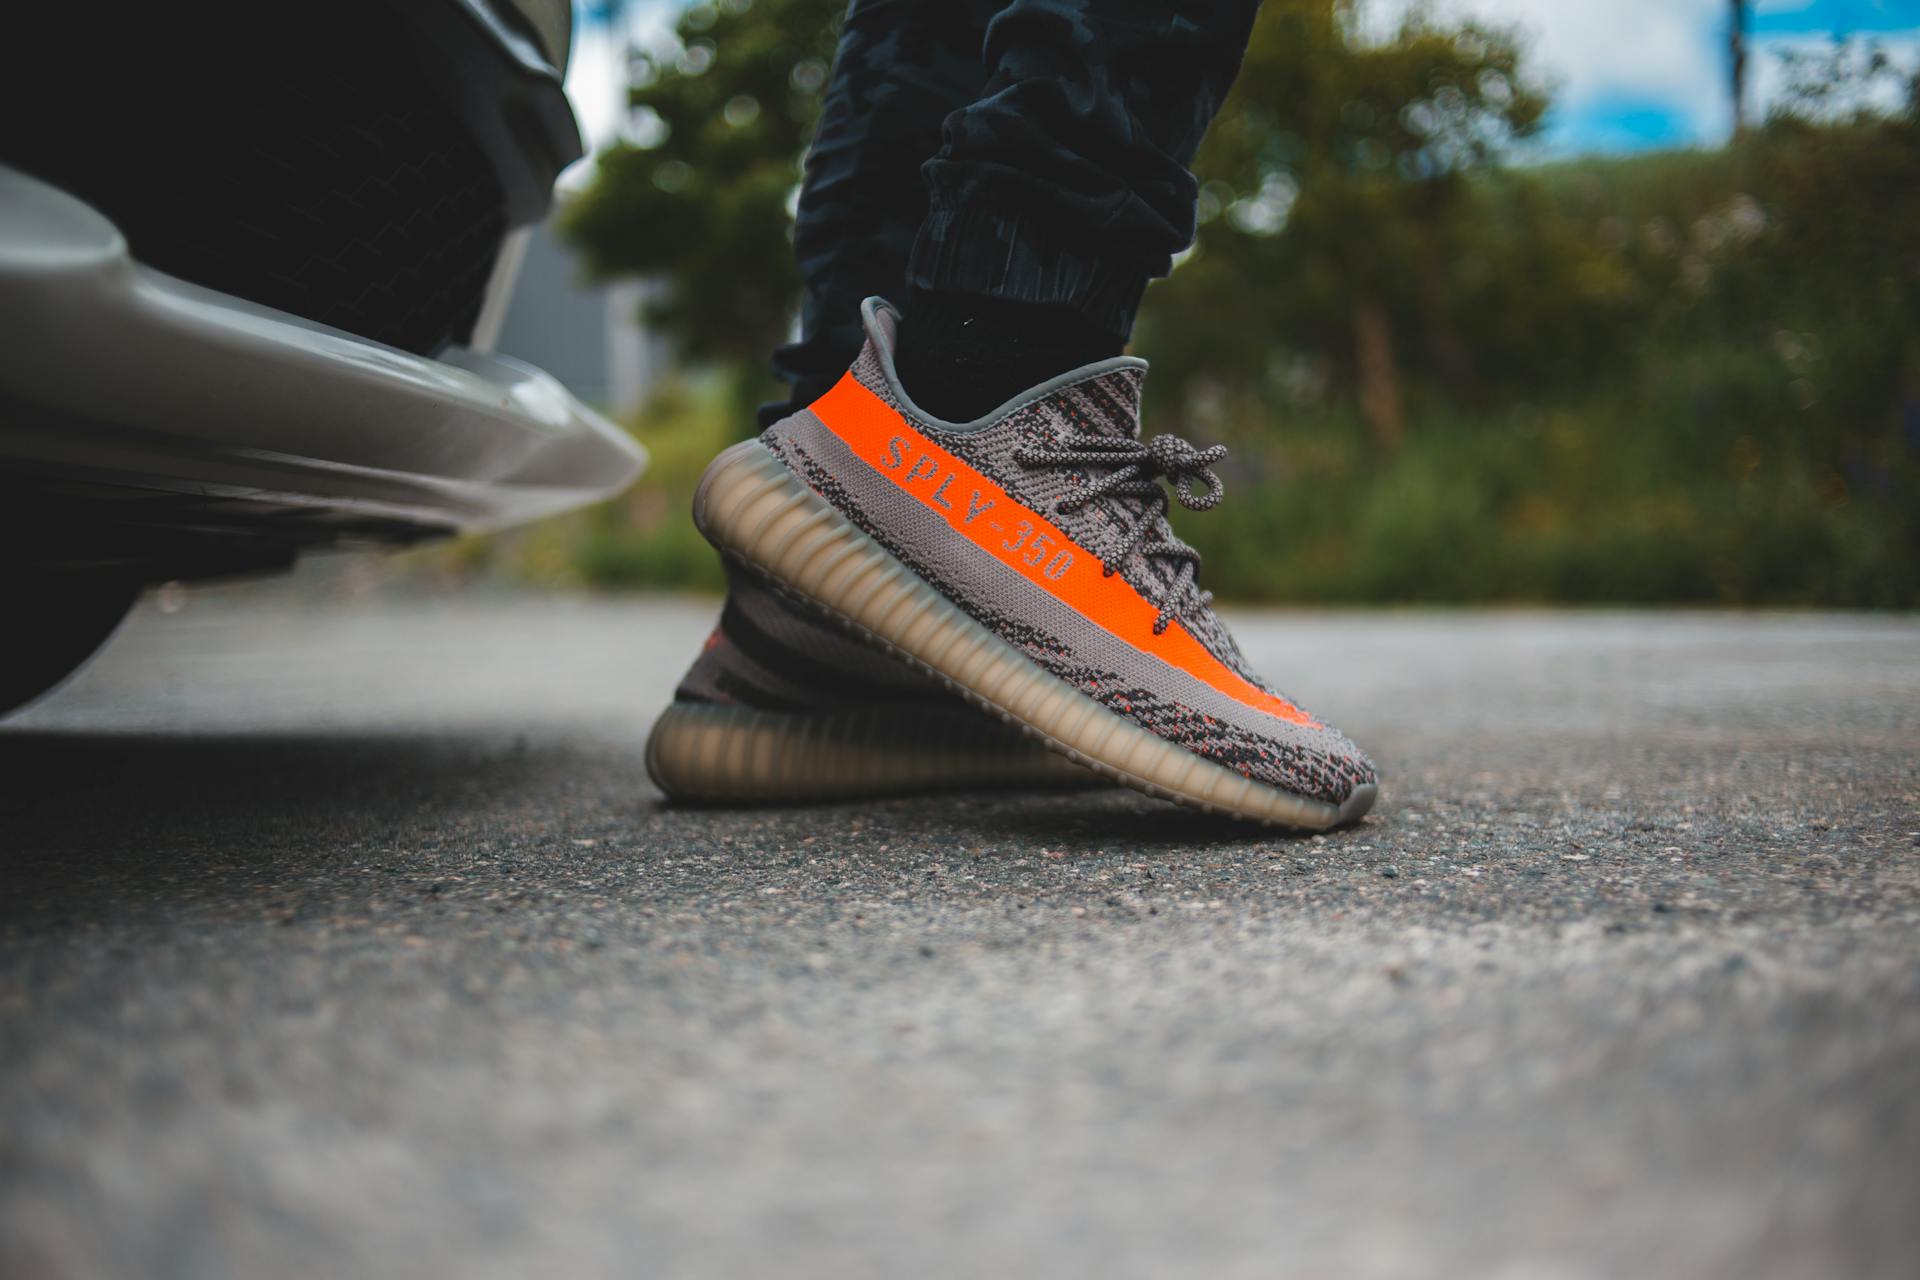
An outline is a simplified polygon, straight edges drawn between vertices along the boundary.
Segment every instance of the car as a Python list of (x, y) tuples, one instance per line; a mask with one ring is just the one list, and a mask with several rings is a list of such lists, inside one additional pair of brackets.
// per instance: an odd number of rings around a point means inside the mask
[(0, 589), (7, 601), (0, 713), (27, 704), (76, 669), (108, 637), (147, 584), (283, 569), (310, 550), (394, 546), (530, 521), (617, 494), (645, 465), (642, 448), (545, 373), (492, 352), (529, 230), (547, 213), (555, 178), (583, 149), (562, 84), (572, 30), (569, 0), (330, 0), (324, 5), (205, 0), (193, 5), (26, 5), (1, 22), (12, 64), (0, 83)]

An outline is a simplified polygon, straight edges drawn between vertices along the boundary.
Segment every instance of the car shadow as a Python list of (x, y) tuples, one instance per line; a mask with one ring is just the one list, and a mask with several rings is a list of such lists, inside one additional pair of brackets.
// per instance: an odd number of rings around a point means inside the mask
[(471, 770), (484, 770), (490, 782), (532, 766), (551, 766), (554, 755), (577, 755), (573, 749), (546, 744), (536, 752), (525, 740), (493, 735), (369, 730), (219, 733), (195, 732), (29, 729), (0, 732), (0, 774), (9, 782), (0, 800), (0, 819), (12, 829), (43, 821), (62, 829), (85, 831), (138, 818), (142, 826), (178, 821), (249, 820), (268, 807), (285, 818), (334, 809), (343, 802), (401, 812), (454, 779), (472, 779)]
[(220, 875), (271, 864), (279, 875), (297, 878), (395, 842), (483, 840), (504, 818), (532, 809), (537, 798), (559, 799), (603, 823), (646, 808), (646, 796), (634, 783), (638, 758), (612, 757), (603, 745), (530, 740), (508, 733), (321, 731), (231, 733), (22, 729), (0, 732), (0, 834), (0, 920), (13, 919), (24, 905), (82, 892), (108, 892), (125, 901), (147, 890), (165, 894), (197, 893)]

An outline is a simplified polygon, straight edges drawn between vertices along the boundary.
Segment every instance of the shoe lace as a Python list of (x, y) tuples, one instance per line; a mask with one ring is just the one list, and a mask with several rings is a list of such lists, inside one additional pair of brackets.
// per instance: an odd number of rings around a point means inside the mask
[[(1075, 436), (1056, 444), (1029, 444), (1013, 455), (1018, 465), (1099, 469), (1105, 473), (1054, 505), (1056, 512), (1067, 513), (1110, 496), (1140, 498), (1146, 505), (1127, 525), (1115, 550), (1102, 556), (1103, 576), (1112, 576), (1136, 550), (1169, 566), (1172, 572), (1152, 630), (1161, 635), (1172, 622), (1212, 603), (1213, 593), (1199, 589), (1196, 578), (1201, 565), (1201, 553), (1174, 536), (1164, 519), (1172, 507), (1164, 483), (1170, 483), (1182, 507), (1195, 511), (1211, 510), (1224, 498), (1224, 484), (1211, 468), (1228, 454), (1225, 444), (1200, 449), (1179, 436), (1160, 434), (1148, 440), (1098, 436)], [(1195, 482), (1205, 483), (1204, 491), (1195, 492)], [(1151, 536), (1164, 529), (1166, 537)]]

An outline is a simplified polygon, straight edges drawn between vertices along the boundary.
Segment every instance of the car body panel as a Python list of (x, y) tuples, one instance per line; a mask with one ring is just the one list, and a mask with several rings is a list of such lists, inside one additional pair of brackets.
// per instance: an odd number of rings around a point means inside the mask
[(175, 279), (134, 262), (115, 225), (85, 203), (25, 174), (0, 167), (0, 309), (8, 328), (0, 343), (0, 464), (11, 473), (363, 512), (439, 531), (483, 530), (528, 520), (610, 496), (628, 484), (646, 462), (640, 446), (542, 372), (461, 346), (427, 358)]

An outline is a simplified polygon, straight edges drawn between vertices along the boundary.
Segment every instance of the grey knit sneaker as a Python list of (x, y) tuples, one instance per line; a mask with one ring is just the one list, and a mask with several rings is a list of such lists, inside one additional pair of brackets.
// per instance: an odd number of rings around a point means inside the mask
[(695, 521), (712, 543), (1007, 721), (1024, 727), (1070, 759), (1147, 793), (1251, 820), (1319, 830), (1360, 817), (1375, 801), (1378, 775), (1357, 747), (1252, 672), (1196, 581), (1199, 557), (1167, 525), (1168, 485), (1190, 509), (1217, 505), (1223, 488), (1210, 468), (1223, 450), (1197, 450), (1174, 436), (1140, 440), (1137, 406), (1146, 363), (1121, 356), (1062, 375), (972, 423), (943, 423), (915, 407), (899, 385), (891, 360), (899, 315), (877, 298), (862, 307), (869, 342), (849, 374), (816, 404), (718, 456), (695, 494)]
[(749, 574), (729, 567), (729, 592), (718, 624), (649, 735), (647, 769), (658, 786), (675, 800), (762, 802), (841, 799), (943, 789), (1096, 785), (1102, 780), (975, 709), (928, 678), (784, 598)]

